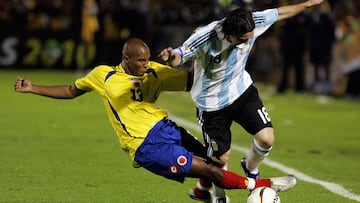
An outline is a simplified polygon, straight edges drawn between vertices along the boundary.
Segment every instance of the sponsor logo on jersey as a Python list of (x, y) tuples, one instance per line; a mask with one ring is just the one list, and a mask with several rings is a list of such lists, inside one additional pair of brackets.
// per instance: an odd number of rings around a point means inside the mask
[(180, 167), (176, 165), (170, 165), (168, 168), (169, 173), (175, 174), (179, 174), (180, 170)]

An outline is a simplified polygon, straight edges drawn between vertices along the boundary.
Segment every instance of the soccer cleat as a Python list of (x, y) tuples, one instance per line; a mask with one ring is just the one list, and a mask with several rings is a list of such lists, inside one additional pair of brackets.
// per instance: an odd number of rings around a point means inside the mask
[(211, 201), (211, 195), (209, 191), (204, 191), (197, 188), (196, 188), (189, 190), (189, 195), (192, 199), (208, 203), (212, 202)]
[(295, 177), (292, 175), (287, 175), (289, 176), (278, 177), (270, 178), (271, 184), (271, 188), (277, 192), (283, 192), (288, 190), (292, 188), (296, 185), (297, 181)]
[(251, 172), (247, 169), (246, 164), (246, 158), (243, 158), (240, 163), (241, 166), (247, 177), (252, 178), (256, 180), (260, 179), (260, 173), (255, 173), (257, 174), (249, 173)]

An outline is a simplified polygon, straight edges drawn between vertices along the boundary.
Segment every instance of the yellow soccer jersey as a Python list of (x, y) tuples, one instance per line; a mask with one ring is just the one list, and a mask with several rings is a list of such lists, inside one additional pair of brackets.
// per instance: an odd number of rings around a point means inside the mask
[(98, 66), (85, 77), (76, 80), (75, 84), (78, 89), (87, 91), (96, 90), (102, 97), (110, 121), (119, 139), (121, 146), (130, 156), (133, 160), (135, 152), (153, 126), (159, 121), (167, 116), (167, 112), (159, 108), (154, 104), (161, 91), (182, 91), (187, 89), (187, 71), (178, 71), (164, 65), (151, 61), (150, 60), (149, 65), (150, 72), (141, 77), (126, 74), (121, 65), (115, 67), (107, 66)]

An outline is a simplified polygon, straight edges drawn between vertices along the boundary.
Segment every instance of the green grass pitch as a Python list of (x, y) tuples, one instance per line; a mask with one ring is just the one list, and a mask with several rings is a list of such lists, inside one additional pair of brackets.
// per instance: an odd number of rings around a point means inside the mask
[[(60, 84), (71, 84), (79, 75), (69, 71), (0, 70), (0, 202), (44, 202), (97, 203), (101, 202), (170, 203), (196, 202), (189, 199), (186, 192), (196, 184), (196, 179), (187, 179), (183, 185), (152, 174), (143, 169), (133, 169), (129, 157), (120, 148), (115, 134), (110, 126), (100, 99), (96, 93), (90, 93), (73, 100), (57, 100), (29, 94), (14, 93), (13, 82), (18, 74), (31, 79), (34, 83), (51, 85)], [(270, 114), (275, 130), (276, 142), (269, 158), (317, 179), (338, 184), (355, 194), (360, 195), (359, 173), (360, 169), (360, 102), (341, 99), (317, 97), (313, 95), (297, 95), (291, 92), (284, 95), (274, 94), (270, 87), (259, 84), (260, 94)], [(344, 203), (358, 202), (330, 192), (320, 185), (299, 180), (295, 189), (279, 194), (283, 203)], [(177, 92), (175, 93), (163, 93), (158, 102), (161, 107), (167, 109), (173, 115), (196, 125), (195, 109), (188, 93)], [(246, 133), (238, 125), (233, 125), (233, 143), (246, 148), (250, 146), (251, 136)], [(243, 157), (244, 153), (233, 150), (228, 168), (241, 174), (239, 160)], [(245, 202), (248, 191), (231, 190), (227, 193), (233, 202)], [(262, 164), (260, 171), (263, 177), (287, 175), (277, 169)], [(200, 138), (202, 137), (197, 129), (187, 128)]]

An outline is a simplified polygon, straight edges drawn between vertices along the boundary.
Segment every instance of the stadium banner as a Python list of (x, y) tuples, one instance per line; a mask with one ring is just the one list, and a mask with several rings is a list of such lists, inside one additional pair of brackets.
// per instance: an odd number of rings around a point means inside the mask
[(0, 37), (0, 68), (29, 68), (60, 69), (73, 69), (82, 68), (90, 66), (95, 62), (97, 53), (95, 44), (86, 45), (82, 43), (78, 36), (74, 34), (70, 31), (54, 32), (39, 31), (35, 32), (28, 32), (24, 33), (20, 31), (14, 31), (1, 32)]

